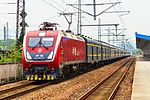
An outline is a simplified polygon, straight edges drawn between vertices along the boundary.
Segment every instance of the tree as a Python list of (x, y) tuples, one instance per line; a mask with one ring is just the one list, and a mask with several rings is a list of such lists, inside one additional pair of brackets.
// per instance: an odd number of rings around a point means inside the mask
[(21, 62), (22, 54), (22, 46), (21, 44), (18, 48), (14, 47), (9, 50), (10, 51), (4, 51), (6, 52), (2, 55), (0, 55), (0, 59), (1, 57), (0, 62), (6, 62), (4, 63), (9, 62), (7, 63), (14, 62)]

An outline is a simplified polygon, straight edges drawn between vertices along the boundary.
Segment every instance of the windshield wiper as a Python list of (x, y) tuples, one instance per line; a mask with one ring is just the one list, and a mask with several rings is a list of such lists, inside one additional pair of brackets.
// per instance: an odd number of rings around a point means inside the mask
[(32, 47), (33, 50), (40, 44), (40, 40), (36, 45)]
[(46, 49), (47, 50), (49, 49), (41, 42), (39, 43), (42, 44)]
[(32, 47), (33, 51), (39, 44), (42, 45), (43, 45), (44, 49), (45, 47), (47, 51), (48, 49), (40, 40), (36, 45)]

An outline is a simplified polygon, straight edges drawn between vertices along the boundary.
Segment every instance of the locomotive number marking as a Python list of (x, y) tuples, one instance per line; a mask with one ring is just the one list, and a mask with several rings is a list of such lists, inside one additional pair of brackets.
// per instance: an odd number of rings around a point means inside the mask
[(73, 47), (72, 50), (72, 55), (76, 55), (77, 54), (76, 47)]

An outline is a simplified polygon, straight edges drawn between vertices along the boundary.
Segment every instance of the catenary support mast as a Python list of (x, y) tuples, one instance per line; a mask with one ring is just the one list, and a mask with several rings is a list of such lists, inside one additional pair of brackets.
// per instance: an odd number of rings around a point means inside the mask
[(23, 38), (25, 34), (25, 28), (27, 25), (25, 21), (25, 18), (27, 14), (26, 15), (25, 8), (25, 0), (17, 0), (17, 12), (16, 25), (16, 42), (18, 39), (20, 35), (22, 38)]

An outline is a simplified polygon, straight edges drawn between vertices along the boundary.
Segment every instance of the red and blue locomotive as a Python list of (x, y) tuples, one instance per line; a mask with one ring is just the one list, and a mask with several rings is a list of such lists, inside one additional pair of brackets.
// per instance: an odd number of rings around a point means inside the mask
[(29, 80), (51, 80), (58, 79), (61, 77), (67, 76), (81, 71), (88, 68), (90, 64), (100, 64), (100, 63), (128, 56), (129, 54), (127, 51), (116, 48), (118, 47), (111, 46), (103, 42), (100, 42), (87, 37), (76, 35), (75, 35), (70, 31), (65, 32), (63, 31), (58, 31), (56, 26), (57, 24), (56, 23), (52, 23), (44, 22), (41, 27), (39, 31), (31, 31), (26, 34), (25, 35), (23, 44), (22, 59), (23, 71), (23, 75)]
[(83, 38), (82, 38), (66, 32), (56, 30), (56, 24), (52, 23), (44, 23), (42, 28), (38, 31), (31, 31), (26, 34), (24, 38), (23, 49), (22, 58), (22, 62), (24, 71), (23, 72), (25, 76), (28, 80), (53, 80), (58, 78), (62, 76), (64, 74), (62, 73), (66, 73), (67, 69), (63, 71), (64, 66), (66, 66), (72, 64), (76, 64), (81, 63), (85, 61), (85, 42)]

